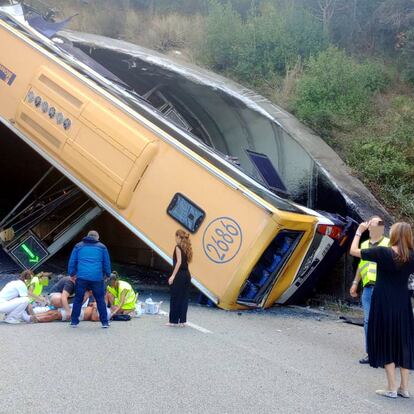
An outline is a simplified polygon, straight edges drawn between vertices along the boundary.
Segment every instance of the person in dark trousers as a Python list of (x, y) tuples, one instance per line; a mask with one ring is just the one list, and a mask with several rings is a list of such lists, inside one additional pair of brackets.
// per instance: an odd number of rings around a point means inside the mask
[(88, 235), (82, 241), (75, 246), (70, 257), (68, 271), (70, 276), (76, 276), (75, 295), (71, 318), (71, 326), (76, 327), (79, 323), (79, 317), (86, 289), (92, 290), (97, 306), (101, 323), (103, 328), (109, 328), (105, 299), (105, 295), (106, 291), (104, 281), (104, 277), (109, 277), (111, 273), (111, 265), (108, 251), (105, 245), (99, 241), (99, 233), (93, 230), (88, 233)]
[[(375, 286), (376, 278), (376, 272), (377, 266), (375, 262), (365, 261), (361, 259), (356, 272), (350, 291), (350, 295), (354, 298), (358, 296), (357, 289), (360, 282), (362, 282), (363, 288), (361, 299), (363, 309), (365, 341), (365, 349), (366, 355), (358, 361), (363, 364), (369, 364), (367, 336), (369, 317), (372, 294)], [(388, 247), (389, 243), (389, 239), (383, 235), (385, 229), (383, 220), (378, 216), (373, 216), (367, 221), (371, 224), (368, 229), (369, 235), (369, 239), (360, 244), (361, 250), (379, 246)]]
[(68, 276), (64, 276), (50, 289), (49, 296), (50, 304), (57, 308), (62, 308), (66, 311), (67, 321), (71, 315), (71, 310), (69, 304), (69, 299), (75, 291), (75, 278)]
[(180, 326), (184, 327), (187, 321), (187, 312), (188, 308), (189, 292), (191, 281), (191, 277), (188, 266), (192, 259), (192, 249), (189, 234), (183, 230), (177, 230), (175, 235), (176, 237), (176, 246), (173, 255), (173, 270), (172, 274), (168, 280), (168, 282), (171, 287), (170, 309), (168, 326)]
[[(388, 382), (387, 389), (377, 390), (376, 394), (390, 398), (396, 398), (400, 396), (406, 398), (411, 397), (408, 390), (409, 370), (414, 370), (414, 318), (409, 296), (408, 283), (409, 275), (414, 272), (414, 246), (412, 230), (408, 223), (401, 222), (393, 225), (390, 232), (390, 247), (379, 246), (360, 250), (359, 245), (359, 240), (363, 232), (369, 227), (369, 223), (360, 223), (351, 246), (351, 254), (364, 260), (377, 263), (377, 280), (372, 296), (368, 328), (368, 348), (369, 364), (376, 368), (384, 366)], [(400, 367), (401, 380), (400, 385), (397, 389), (396, 375), (396, 367)]]

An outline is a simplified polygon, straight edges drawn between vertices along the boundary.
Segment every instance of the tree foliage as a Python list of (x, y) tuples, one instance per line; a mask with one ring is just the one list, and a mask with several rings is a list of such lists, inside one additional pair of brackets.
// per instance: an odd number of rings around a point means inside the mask
[(240, 79), (252, 82), (257, 78), (270, 77), (274, 72), (282, 74), (296, 63), (298, 59), (305, 59), (327, 46), (327, 40), (322, 32), (322, 27), (311, 14), (302, 8), (276, 6), (269, 4), (263, 4), (261, 8), (252, 8), (249, 13), (244, 19), (229, 3), (223, 4), (217, 1), (211, 1), (207, 19), (205, 40), (201, 48), (200, 60), (214, 69), (233, 72)]
[(329, 140), (381, 200), (399, 216), (414, 221), (414, 75), (414, 0), (74, 0), (41, 0), (66, 11), (66, 16), (79, 11), (79, 16), (72, 21), (72, 28), (121, 38), (165, 52), (175, 47), (183, 50), (197, 62), (250, 85), (280, 103), (279, 98), (300, 118)]
[(298, 116), (318, 130), (326, 131), (336, 126), (346, 125), (351, 121), (357, 125), (366, 120), (370, 113), (370, 99), (375, 92), (382, 90), (387, 86), (388, 82), (387, 76), (380, 66), (372, 63), (358, 63), (343, 51), (331, 46), (329, 49), (310, 59), (305, 73), (298, 83), (294, 109)]

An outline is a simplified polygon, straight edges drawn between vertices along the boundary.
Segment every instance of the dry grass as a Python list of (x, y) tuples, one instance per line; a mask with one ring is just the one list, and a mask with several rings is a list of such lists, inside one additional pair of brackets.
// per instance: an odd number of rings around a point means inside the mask
[[(139, 13), (129, 10), (125, 24), (125, 29), (122, 37), (129, 41), (163, 52), (175, 49), (191, 49), (194, 42), (197, 38), (202, 37), (203, 25), (204, 19), (198, 15), (190, 17), (177, 14), (157, 15), (150, 19), (148, 15)], [(139, 29), (136, 25), (139, 24)]]
[(291, 106), (292, 100), (294, 99), (296, 86), (297, 82), (303, 74), (303, 64), (299, 59), (293, 68), (287, 70), (286, 74), (283, 78), (275, 75), (272, 79), (260, 79), (260, 82), (256, 85), (252, 85), (258, 92), (265, 96), (271, 101), (288, 111), (292, 109)]
[(50, 5), (57, 8), (60, 12), (59, 18), (63, 18), (78, 13), (69, 25), (70, 29), (107, 36), (124, 40), (162, 52), (166, 52), (176, 49), (186, 51), (185, 55), (194, 60), (192, 51), (196, 50), (203, 38), (205, 19), (200, 15), (186, 16), (175, 13), (160, 15), (119, 7), (115, 9), (109, 0), (91, 0), (87, 2), (77, 0), (69, 2), (65, 0), (47, 0)]

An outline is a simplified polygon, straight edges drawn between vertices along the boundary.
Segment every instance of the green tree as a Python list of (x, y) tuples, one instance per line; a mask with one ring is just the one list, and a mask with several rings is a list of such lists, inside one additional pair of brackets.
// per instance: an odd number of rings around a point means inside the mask
[(216, 1), (210, 1), (209, 12), (206, 23), (206, 32), (204, 41), (200, 49), (199, 60), (203, 63), (217, 70), (222, 71), (228, 70), (236, 67), (238, 62), (240, 48), (245, 41), (246, 37), (243, 31), (243, 25), (241, 17), (232, 7), (229, 3), (223, 5)]

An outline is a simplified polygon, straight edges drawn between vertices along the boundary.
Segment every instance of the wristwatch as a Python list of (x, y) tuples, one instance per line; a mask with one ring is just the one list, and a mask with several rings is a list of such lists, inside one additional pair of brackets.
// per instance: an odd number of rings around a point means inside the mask
[(357, 231), (355, 234), (357, 236), (361, 237), (362, 235), (363, 234)]

